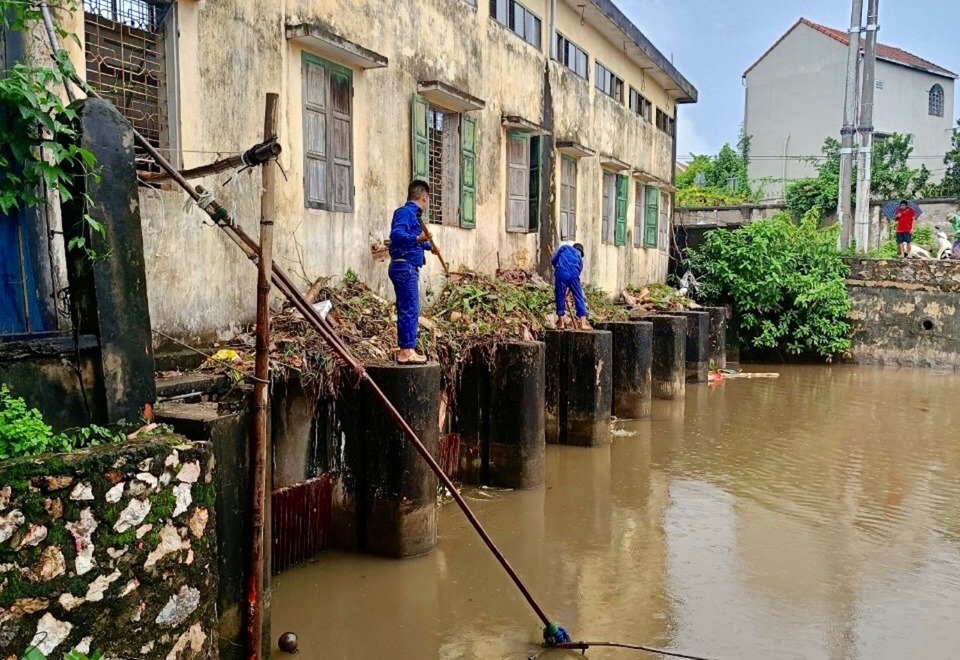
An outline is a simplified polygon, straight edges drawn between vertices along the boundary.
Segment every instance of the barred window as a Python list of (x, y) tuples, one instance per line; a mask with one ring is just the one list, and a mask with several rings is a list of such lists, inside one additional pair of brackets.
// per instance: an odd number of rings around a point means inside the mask
[(937, 117), (944, 117), (944, 90), (942, 86), (936, 83), (929, 91), (928, 108), (929, 115)]
[[(119, 112), (155, 147), (163, 151), (170, 149), (170, 129), (168, 113), (167, 65), (165, 54), (165, 36), (164, 23), (173, 3), (138, 0), (83, 0), (85, 15), (85, 45), (87, 82), (103, 97), (113, 103)], [(155, 169), (152, 160), (137, 146), (138, 169)]]

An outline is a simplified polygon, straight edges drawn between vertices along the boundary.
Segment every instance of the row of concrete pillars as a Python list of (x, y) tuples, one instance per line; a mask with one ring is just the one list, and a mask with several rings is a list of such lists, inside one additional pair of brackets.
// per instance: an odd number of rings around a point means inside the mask
[[(641, 419), (650, 416), (651, 398), (674, 399), (684, 398), (687, 382), (706, 383), (710, 365), (724, 369), (727, 314), (723, 307), (658, 315), (643, 320), (600, 324), (595, 331), (545, 331), (542, 342), (520, 342), (501, 345), (490, 355), (476, 357), (464, 370), (458, 384), (456, 406), (459, 435), (458, 479), (465, 484), (521, 489), (543, 486), (545, 443), (595, 447), (611, 444), (611, 418)], [(334, 547), (395, 557), (409, 557), (427, 553), (437, 544), (437, 480), (402, 435), (381, 405), (362, 388), (349, 391), (337, 404), (335, 424), (339, 450), (333, 496), (332, 539)], [(441, 367), (435, 363), (419, 366), (370, 366), (369, 372), (435, 456), (440, 452)]]

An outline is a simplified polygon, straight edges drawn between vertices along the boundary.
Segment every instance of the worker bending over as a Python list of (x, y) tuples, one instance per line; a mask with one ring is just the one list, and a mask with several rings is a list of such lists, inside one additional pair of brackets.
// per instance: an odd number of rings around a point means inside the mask
[(560, 330), (566, 327), (566, 296), (568, 290), (572, 292), (575, 304), (575, 309), (581, 330), (592, 330), (587, 320), (588, 313), (580, 280), (583, 267), (584, 247), (578, 243), (573, 245), (562, 245), (552, 256), (551, 263), (554, 268), (556, 313), (558, 318), (557, 326)]
[(414, 180), (408, 186), (408, 202), (394, 212), (391, 227), (389, 253), (391, 258), (388, 273), (395, 290), (397, 313), (397, 329), (399, 349), (396, 362), (403, 364), (422, 364), (427, 361), (426, 357), (416, 352), (416, 348), (420, 310), (420, 299), (418, 285), (419, 271), (425, 262), (425, 251), (434, 249), (429, 241), (431, 237), (421, 223), (421, 217), (429, 202), (430, 187), (423, 180)]

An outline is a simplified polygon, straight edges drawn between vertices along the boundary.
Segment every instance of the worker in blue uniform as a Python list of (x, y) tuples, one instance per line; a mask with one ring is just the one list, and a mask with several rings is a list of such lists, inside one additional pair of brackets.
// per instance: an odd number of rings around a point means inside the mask
[(421, 216), (429, 205), (430, 186), (422, 180), (415, 180), (409, 184), (407, 203), (395, 211), (392, 220), (389, 251), (391, 259), (388, 272), (396, 294), (398, 345), (397, 361), (402, 364), (424, 364), (427, 358), (416, 351), (420, 306), (418, 283), (420, 269), (425, 263), (425, 251), (437, 252), (430, 242), (431, 236), (421, 222)]
[(575, 304), (575, 309), (581, 330), (592, 330), (587, 320), (588, 312), (580, 279), (583, 267), (584, 248), (581, 244), (577, 243), (573, 245), (566, 244), (561, 246), (552, 256), (551, 263), (554, 268), (556, 313), (558, 318), (557, 327), (561, 329), (566, 328), (566, 296), (568, 290), (572, 292)]

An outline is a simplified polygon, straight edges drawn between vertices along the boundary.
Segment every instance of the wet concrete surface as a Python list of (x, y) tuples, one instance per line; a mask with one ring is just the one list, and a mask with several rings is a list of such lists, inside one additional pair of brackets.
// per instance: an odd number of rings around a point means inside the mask
[[(652, 419), (615, 424), (613, 446), (600, 448), (547, 446), (547, 487), (531, 491), (467, 491), (468, 500), (548, 612), (578, 639), (622, 641), (688, 651), (723, 660), (783, 658), (875, 659), (960, 658), (960, 377), (924, 371), (860, 369), (845, 367), (778, 367), (780, 380), (731, 380), (718, 387), (691, 386), (684, 401), (654, 401)], [(288, 629), (299, 633), (301, 658), (391, 658), (395, 659), (526, 658), (537, 651), (540, 624), (453, 504), (440, 511), (438, 548), (426, 557), (400, 561), (333, 553), (275, 578), (272, 627), (275, 638)], [(591, 658), (644, 658), (638, 651), (594, 650)], [(580, 657), (572, 652), (552, 651), (540, 659)]]

